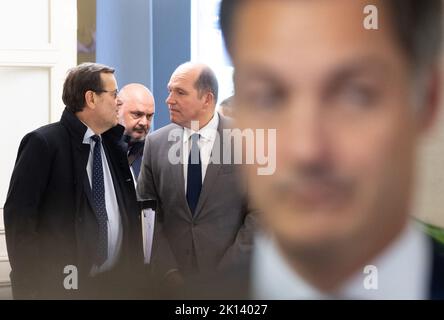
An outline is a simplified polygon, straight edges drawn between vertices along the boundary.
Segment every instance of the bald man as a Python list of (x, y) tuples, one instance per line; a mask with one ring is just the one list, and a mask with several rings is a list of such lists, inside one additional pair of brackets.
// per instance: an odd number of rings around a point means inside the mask
[[(218, 90), (218, 83), (215, 75), (209, 67), (201, 64), (185, 63), (175, 70), (168, 84), (169, 95), (166, 100), (170, 113), (171, 124), (157, 130), (147, 138), (141, 171), (138, 183), (138, 196), (143, 199), (156, 199), (158, 204), (152, 263), (155, 269), (167, 278), (179, 279), (186, 276), (218, 269), (246, 256), (250, 252), (254, 219), (245, 201), (246, 195), (238, 180), (238, 165), (234, 165), (234, 161), (227, 163), (215, 163), (209, 161), (211, 154), (222, 154), (225, 139), (215, 144), (217, 136), (223, 139), (222, 130), (229, 127), (228, 119), (215, 112)], [(171, 149), (178, 145), (181, 149), (180, 160), (175, 163), (171, 162)]]
[(149, 131), (155, 110), (155, 103), (154, 98), (150, 90), (141, 84), (136, 83), (132, 83), (123, 87), (119, 94), (120, 103), (119, 116), (119, 123), (125, 127), (125, 139), (128, 144), (128, 160), (134, 176), (136, 180), (140, 171), (145, 138)]

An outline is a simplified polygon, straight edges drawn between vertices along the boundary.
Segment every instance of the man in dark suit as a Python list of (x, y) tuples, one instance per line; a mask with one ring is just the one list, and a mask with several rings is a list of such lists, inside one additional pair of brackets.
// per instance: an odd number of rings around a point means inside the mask
[(100, 64), (86, 63), (73, 68), (68, 74), (63, 87), (63, 100), (66, 106), (60, 121), (40, 128), (26, 135), (20, 145), (4, 209), (4, 217), (7, 247), (12, 270), (11, 279), (14, 299), (70, 298), (121, 298), (134, 297), (139, 293), (143, 263), (143, 256), (139, 212), (132, 176), (129, 169), (124, 146), (120, 143), (124, 128), (118, 124), (117, 85), (112, 68)]
[(169, 95), (166, 101), (168, 105), (172, 123), (150, 134), (146, 140), (143, 162), (137, 186), (138, 196), (142, 199), (152, 199), (157, 200), (156, 220), (152, 263), (154, 271), (166, 277), (167, 282), (180, 283), (182, 278), (188, 276), (222, 268), (248, 255), (251, 249), (252, 233), (254, 226), (254, 216), (246, 201), (246, 191), (239, 181), (238, 165), (235, 165), (232, 158), (228, 162), (213, 161), (213, 156), (220, 157), (228, 151), (223, 149), (229, 145), (223, 139), (223, 130), (230, 127), (228, 120), (215, 112), (218, 90), (217, 80), (212, 70), (207, 65), (186, 63), (177, 68), (171, 77), (168, 87)]
[(136, 181), (139, 175), (141, 166), (145, 139), (150, 129), (152, 120), (155, 112), (155, 103), (154, 98), (150, 90), (141, 84), (136, 83), (132, 83), (124, 86), (119, 93), (119, 99), (122, 101), (119, 109), (119, 123), (125, 127), (124, 138), (128, 145), (128, 161)]
[[(344, 1), (340, 0), (320, 1), (222, 0), (220, 18), (223, 35), (235, 68), (235, 102), (239, 127), (243, 129), (276, 129), (276, 172), (272, 175), (257, 175), (257, 165), (246, 166), (245, 170), (253, 203), (260, 211), (261, 224), (264, 228), (256, 240), (253, 256), (247, 267), (235, 270), (231, 290), (214, 292), (247, 296), (260, 299), (411, 299), (444, 298), (444, 258), (442, 248), (425, 235), (410, 219), (414, 185), (415, 159), (420, 140), (435, 120), (438, 103), (442, 7), (441, 0), (417, 1), (395, 0), (373, 1), (371, 6), (364, 0)], [(248, 286), (238, 286), (242, 274)]]

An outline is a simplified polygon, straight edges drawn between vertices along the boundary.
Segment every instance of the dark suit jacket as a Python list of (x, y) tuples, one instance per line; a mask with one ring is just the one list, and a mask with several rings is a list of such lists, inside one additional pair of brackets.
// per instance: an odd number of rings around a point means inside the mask
[[(91, 200), (91, 192), (86, 170), (90, 146), (82, 143), (87, 127), (72, 113), (65, 110), (59, 122), (44, 126), (26, 135), (20, 145), (4, 209), (4, 217), (7, 247), (12, 270), (11, 277), (14, 298), (69, 298), (102, 297), (100, 292), (92, 293), (100, 287), (100, 277), (105, 278), (107, 297), (117, 294), (116, 287), (124, 294), (124, 290), (133, 283), (131, 275), (141, 274), (143, 263), (140, 217), (132, 176), (129, 170), (125, 149), (120, 143), (124, 127), (117, 126), (102, 134), (104, 149), (109, 163), (119, 207), (123, 229), (123, 238), (119, 262), (112, 272), (113, 276), (101, 275), (95, 278), (89, 276), (93, 263), (98, 235), (98, 224)], [(64, 269), (68, 265), (75, 265), (78, 271), (78, 290), (66, 290), (63, 285)], [(128, 285), (116, 284), (120, 281)]]
[[(157, 199), (156, 219), (152, 262), (155, 272), (162, 273), (175, 268), (179, 269), (183, 275), (206, 272), (229, 265), (250, 252), (252, 244), (252, 234), (255, 224), (254, 212), (248, 206), (245, 188), (241, 187), (238, 170), (240, 166), (233, 163), (234, 152), (231, 153), (231, 164), (219, 163), (209, 163), (206, 172), (195, 214), (191, 213), (186, 198), (182, 163), (172, 164), (168, 156), (171, 150), (178, 146), (182, 147), (182, 140), (183, 128), (175, 124), (170, 124), (150, 134), (146, 139), (143, 163), (137, 186), (138, 196), (142, 199)], [(222, 140), (220, 144), (214, 143), (213, 153), (224, 154), (229, 144), (224, 144)], [(218, 130), (220, 137), (223, 137), (222, 130), (229, 127), (228, 120), (220, 115)], [(174, 132), (178, 139), (169, 141), (169, 135)]]
[[(253, 298), (251, 290), (252, 286), (252, 276), (251, 272), (252, 266), (252, 262), (251, 257), (241, 261), (236, 265), (227, 270), (203, 277), (197, 277), (188, 282), (185, 286), (185, 290), (172, 292), (170, 296), (175, 299), (202, 299), (233, 300), (247, 300)], [(427, 299), (434, 300), (444, 300), (444, 245), (429, 237), (430, 244), (433, 252), (429, 280), (429, 294)]]

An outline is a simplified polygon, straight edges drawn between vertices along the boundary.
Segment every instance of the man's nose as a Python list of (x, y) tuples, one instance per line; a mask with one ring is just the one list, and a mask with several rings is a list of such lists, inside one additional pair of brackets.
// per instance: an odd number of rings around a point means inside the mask
[(166, 99), (165, 102), (169, 105), (174, 104), (174, 100), (172, 96), (172, 93), (170, 93)]
[(147, 120), (147, 116), (144, 116), (140, 118), (139, 123), (139, 124), (145, 126), (143, 127), (147, 127), (149, 123), (148, 118)]
[(311, 102), (302, 106), (300, 105), (292, 108), (292, 113), (289, 117), (287, 129), (282, 132), (285, 136), (281, 138), (281, 141), (285, 141), (287, 148), (287, 155), (301, 164), (308, 165), (324, 161), (328, 155), (328, 139), (326, 132), (322, 113), (321, 106)]
[(119, 109), (120, 109), (123, 103), (123, 102), (118, 96), (116, 99), (116, 104)]

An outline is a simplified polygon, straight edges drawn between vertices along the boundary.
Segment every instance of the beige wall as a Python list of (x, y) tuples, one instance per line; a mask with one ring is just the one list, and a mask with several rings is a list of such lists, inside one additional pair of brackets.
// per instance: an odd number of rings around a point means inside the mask
[[(96, 28), (96, 0), (77, 0), (78, 18), (78, 28), (77, 32), (78, 42), (88, 47), (90, 47), (95, 40), (93, 39)], [(78, 52), (77, 59), (78, 64), (85, 62), (95, 62), (95, 50), (92, 52), (86, 53)]]

